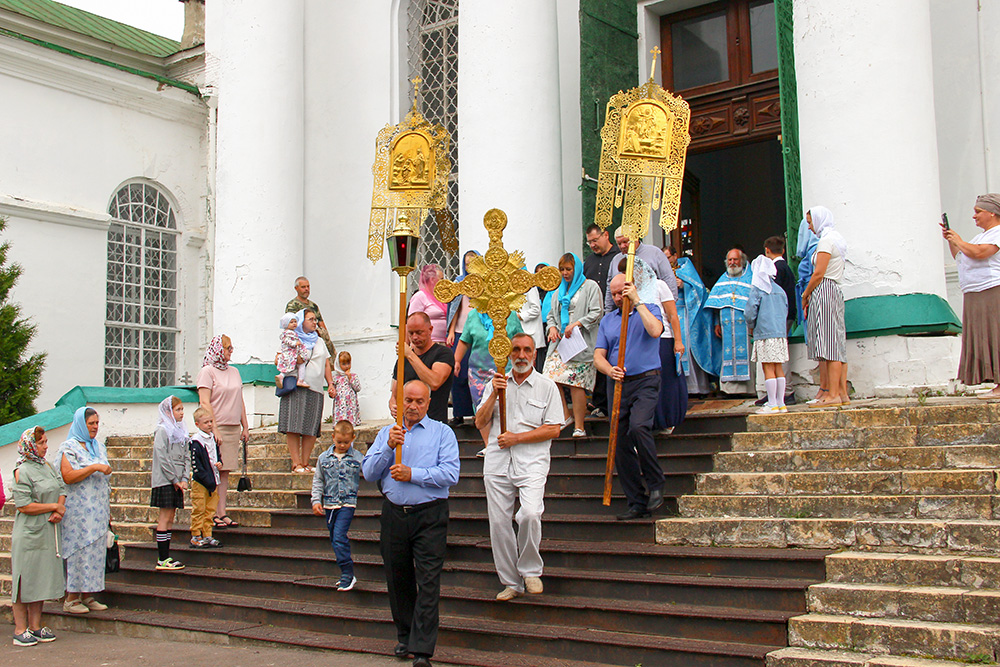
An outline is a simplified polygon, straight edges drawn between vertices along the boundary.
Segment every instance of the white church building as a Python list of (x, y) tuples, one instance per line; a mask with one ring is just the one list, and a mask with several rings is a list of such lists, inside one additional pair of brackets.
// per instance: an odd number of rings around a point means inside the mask
[[(363, 385), (362, 418), (384, 418), (395, 351), (397, 284), (386, 259), (374, 265), (366, 259), (375, 138), (382, 126), (399, 122), (412, 104), (410, 78), (421, 76), (421, 111), (453, 132), (451, 201), (462, 251), (487, 247), (482, 215), (494, 206), (508, 213), (505, 246), (525, 251), (529, 266), (585, 249), (583, 230), (592, 220), (600, 129), (608, 96), (648, 78), (652, 48), (661, 48), (654, 78), (691, 103), (692, 131), (679, 230), (668, 238), (655, 226), (647, 242), (672, 243), (692, 258), (708, 285), (722, 272), (726, 249), (738, 242), (755, 256), (768, 236), (788, 232), (793, 253), (795, 228), (810, 205), (828, 206), (850, 246), (845, 282), (851, 383), (859, 396), (911, 394), (916, 388), (948, 389), (957, 371), (961, 304), (955, 268), (937, 225), (943, 211), (966, 240), (976, 233), (971, 216), (975, 195), (1000, 189), (1000, 41), (1000, 2), (967, 0), (401, 0), (187, 0), (188, 23), (183, 44), (46, 0), (0, 0), (0, 138), (0, 215), (7, 217), (12, 259), (25, 269), (12, 295), (38, 330), (31, 349), (49, 354), (37, 409), (45, 411), (74, 386), (137, 389), (190, 384), (212, 335), (230, 334), (245, 381), (272, 379), (280, 316), (298, 275), (306, 275), (336, 345), (351, 352)], [(799, 344), (792, 349), (797, 384), (818, 381)], [(430, 239), (421, 257), (458, 269)], [(265, 402), (253, 411), (266, 422), (274, 406)]]

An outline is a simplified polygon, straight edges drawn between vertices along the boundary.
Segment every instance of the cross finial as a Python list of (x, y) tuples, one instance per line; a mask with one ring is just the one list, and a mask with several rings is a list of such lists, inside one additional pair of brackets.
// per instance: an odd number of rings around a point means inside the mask
[(655, 68), (658, 56), (662, 53), (658, 45), (649, 51), (653, 56), (651, 63), (650, 76), (650, 81), (652, 81), (654, 76)]
[(419, 91), (419, 86), (422, 82), (421, 76), (417, 75), (410, 81), (413, 85), (413, 110), (416, 111), (417, 110), (417, 106)]

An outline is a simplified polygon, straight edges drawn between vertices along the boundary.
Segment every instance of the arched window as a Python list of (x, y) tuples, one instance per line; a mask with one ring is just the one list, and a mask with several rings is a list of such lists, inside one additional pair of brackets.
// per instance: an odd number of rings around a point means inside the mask
[(111, 387), (155, 387), (175, 384), (177, 324), (177, 250), (179, 234), (174, 213), (166, 196), (154, 185), (142, 181), (125, 184), (115, 195), (108, 208), (112, 219), (108, 234), (107, 289), (105, 362), (105, 385)]
[[(452, 169), (449, 179), (449, 205), (457, 234), (459, 230), (458, 209), (458, 145), (457, 141), (458, 111), (458, 38), (459, 0), (410, 0), (407, 8), (408, 30), (408, 78), (412, 80), (418, 74), (422, 80), (420, 91), (420, 112), (432, 123), (439, 123), (447, 129), (451, 137), (450, 154)], [(443, 267), (448, 277), (454, 277), (459, 272), (459, 258), (448, 256), (443, 250), (433, 217), (428, 217), (429, 229), (423, 235), (419, 250), (418, 264), (436, 263)], [(410, 284), (415, 287), (416, 273)], [(405, 104), (404, 113), (409, 110), (409, 104)]]

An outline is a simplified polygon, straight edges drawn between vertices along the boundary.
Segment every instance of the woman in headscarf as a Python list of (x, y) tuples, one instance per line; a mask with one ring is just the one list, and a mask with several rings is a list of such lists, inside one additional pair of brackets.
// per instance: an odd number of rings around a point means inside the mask
[(200, 406), (208, 411), (213, 421), (213, 432), (222, 457), (222, 464), (218, 489), (219, 499), (213, 523), (217, 530), (239, 525), (226, 514), (226, 497), (230, 472), (237, 469), (240, 455), (239, 450), (241, 441), (249, 437), (248, 425), (242, 391), (242, 381), (239, 371), (229, 364), (234, 348), (228, 335), (218, 335), (210, 341), (203, 360), (203, 365), (196, 379)]
[(55, 636), (48, 628), (41, 625), (43, 601), (61, 599), (65, 590), (64, 565), (60, 556), (58, 527), (66, 512), (66, 489), (61, 477), (45, 459), (48, 448), (47, 438), (43, 428), (36, 426), (23, 431), (18, 446), (18, 457), (14, 470), (15, 483), (12, 489), (12, 499), (17, 510), (11, 538), (12, 602), (15, 629), (12, 643), (16, 646), (29, 646), (55, 640)]
[[(474, 415), (475, 411), (468, 383), (468, 356), (464, 356), (452, 385), (451, 392), (452, 411), (453, 417), (449, 423), (453, 426), (461, 426), (464, 422), (464, 418)], [(459, 295), (448, 304), (448, 334), (445, 342), (455, 353), (471, 309), (468, 296), (464, 295)], [(472, 260), (481, 254), (474, 250), (469, 250), (463, 255), (462, 270), (456, 282), (460, 282), (467, 276)]]
[(448, 307), (434, 296), (433, 290), (436, 285), (444, 276), (443, 271), (438, 264), (426, 264), (420, 271), (418, 292), (413, 295), (408, 306), (408, 315), (417, 312), (423, 312), (429, 317), (432, 327), (431, 338), (433, 342), (445, 344), (447, 339), (448, 325), (446, 316)]
[(846, 327), (844, 316), (844, 298), (840, 285), (843, 279), (847, 249), (847, 243), (843, 236), (835, 230), (832, 213), (826, 207), (814, 206), (807, 212), (806, 219), (810, 229), (819, 238), (812, 258), (813, 274), (802, 295), (802, 310), (807, 322), (807, 348), (810, 359), (819, 360), (821, 376), (825, 373), (827, 380), (826, 390), (821, 389), (811, 406), (819, 408), (845, 405), (850, 402), (847, 387)]
[[(661, 307), (661, 318), (664, 327), (659, 340), (660, 376), (659, 398), (653, 424), (654, 429), (661, 433), (669, 434), (684, 421), (688, 407), (688, 388), (682, 360), (685, 350), (681, 325), (676, 302), (668, 283), (658, 279), (651, 266), (641, 259), (636, 258), (633, 273), (633, 278), (637, 285), (655, 282), (657, 291), (656, 301)], [(620, 262), (619, 272), (624, 274), (627, 267), (627, 259), (623, 258)], [(682, 286), (682, 282), (678, 281), (678, 289)]]
[(105, 564), (110, 515), (110, 477), (112, 470), (108, 463), (106, 448), (96, 437), (99, 427), (99, 416), (95, 409), (84, 406), (76, 411), (66, 440), (59, 448), (60, 471), (66, 486), (66, 511), (61, 529), (61, 552), (66, 568), (66, 597), (63, 611), (80, 614), (107, 609), (107, 606), (97, 601), (94, 596), (105, 589)]
[[(550, 309), (553, 292), (549, 292), (539, 287), (537, 288), (540, 301), (540, 316), (545, 328), (547, 328), (548, 316)], [(547, 355), (547, 333), (542, 338), (542, 342), (536, 345), (536, 355), (535, 368), (538, 372), (542, 372)], [(534, 271), (536, 274), (542, 268), (550, 265), (542, 261), (535, 266)]]
[(984, 230), (967, 243), (953, 229), (943, 228), (943, 235), (957, 264), (959, 281), (963, 294), (963, 323), (962, 344), (958, 374), (958, 379), (966, 385), (976, 385), (988, 382), (998, 383), (997, 388), (978, 397), (986, 399), (1000, 398), (1000, 320), (996, 317), (1000, 309), (1000, 200), (1000, 193), (979, 196), (975, 204), (973, 218), (977, 227)]
[[(596, 377), (596, 369), (594, 365), (594, 347), (599, 323), (603, 313), (603, 302), (601, 290), (596, 282), (585, 278), (583, 271), (583, 263), (578, 256), (572, 253), (566, 253), (560, 258), (558, 266), (562, 279), (552, 300), (547, 320), (548, 342), (552, 344), (552, 348), (547, 355), (543, 373), (562, 387), (569, 387), (572, 403), (572, 417), (574, 424), (573, 437), (585, 437), (584, 421), (587, 411), (586, 393), (593, 390)], [(562, 359), (558, 345), (561, 339), (571, 337), (575, 332), (581, 335), (586, 347), (570, 359)], [(564, 413), (569, 417), (564, 394), (560, 391), (564, 401)]]
[(304, 377), (307, 387), (298, 387), (279, 399), (278, 431), (285, 434), (293, 473), (305, 473), (315, 471), (308, 464), (321, 428), (324, 398), (324, 386), (328, 387), (327, 392), (332, 399), (336, 392), (332, 374), (329, 351), (326, 345), (315, 344), (319, 337), (317, 331), (318, 324), (316, 314), (308, 310), (302, 310), (302, 319), (297, 332), (308, 348), (311, 340), (313, 344), (305, 361)]
[[(493, 358), (489, 352), (488, 347), (494, 333), (494, 323), (487, 315), (473, 311), (468, 318), (455, 353), (455, 374), (458, 375), (464, 359), (468, 354), (468, 379), (473, 405), (478, 406), (487, 383), (493, 379), (496, 368)], [(506, 330), (509, 338), (522, 331), (516, 312), (511, 312), (506, 323)]]

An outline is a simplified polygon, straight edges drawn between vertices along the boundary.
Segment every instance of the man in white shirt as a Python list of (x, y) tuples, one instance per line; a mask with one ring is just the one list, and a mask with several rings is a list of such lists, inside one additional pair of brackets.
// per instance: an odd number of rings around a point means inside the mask
[[(491, 384), (486, 388), (475, 416), (475, 425), (479, 430), (490, 429), (484, 461), (484, 480), (487, 498), (492, 548), (496, 570), (504, 588), (497, 596), (498, 601), (508, 601), (527, 593), (536, 594), (543, 592), (541, 578), (543, 562), (539, 551), (544, 490), (550, 463), (550, 441), (559, 434), (564, 418), (558, 388), (552, 380), (534, 370), (535, 346), (533, 338), (524, 332), (513, 336), (510, 357), (512, 369), (509, 375), (496, 374)], [(506, 432), (500, 433), (499, 404), (496, 391), (506, 390)], [(516, 538), (512, 525), (514, 503), (518, 498), (521, 506), (514, 518), (519, 526)]]

